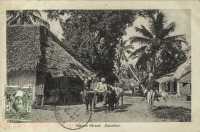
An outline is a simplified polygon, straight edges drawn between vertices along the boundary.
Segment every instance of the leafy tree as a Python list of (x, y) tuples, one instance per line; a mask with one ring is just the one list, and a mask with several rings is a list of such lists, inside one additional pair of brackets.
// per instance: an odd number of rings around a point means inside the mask
[(19, 25), (34, 24), (40, 24), (45, 25), (48, 29), (49, 27), (49, 23), (44, 20), (41, 18), (39, 17), (41, 17), (41, 13), (37, 10), (8, 10), (6, 16), (7, 14), (7, 25)]
[[(133, 52), (130, 50), (134, 49), (133, 45), (129, 44), (126, 44), (127, 41), (123, 41), (121, 38), (118, 45), (117, 44), (116, 55), (116, 63), (115, 61), (117, 68), (116, 67), (117, 71), (117, 74), (120, 78), (121, 76), (121, 75), (125, 77), (128, 76), (130, 76), (130, 72), (132, 73), (134, 78), (136, 81), (137, 82), (139, 83), (139, 80), (136, 74), (137, 73), (133, 71), (133, 67), (131, 67), (128, 63), (128, 56), (127, 58), (126, 53), (130, 54), (131, 53)], [(123, 61), (127, 63), (126, 64), (127, 67), (123, 66), (122, 63)]]
[(113, 70), (116, 50), (116, 46), (119, 44), (119, 40), (125, 33), (125, 29), (129, 26), (131, 26), (137, 15), (137, 11), (121, 10), (123, 11), (113, 10), (77, 10), (75, 11), (69, 11), (70, 18), (65, 21), (60, 23), (64, 31), (64, 41), (66, 49), (76, 57), (80, 61), (85, 64), (96, 72), (100, 76), (106, 76), (114, 71)]
[(177, 66), (177, 63), (184, 60), (185, 56), (182, 50), (181, 51), (181, 47), (183, 43), (187, 44), (187, 42), (185, 36), (186, 35), (182, 35), (170, 36), (170, 33), (175, 31), (177, 25), (173, 22), (167, 25), (166, 26), (167, 21), (164, 13), (160, 11), (158, 11), (154, 14), (150, 13), (145, 14), (148, 16), (150, 25), (148, 30), (145, 26), (141, 25), (141, 27), (135, 27), (135, 30), (143, 36), (139, 37), (141, 36), (134, 36), (130, 38), (131, 43), (140, 43), (142, 46), (130, 55), (130, 57), (137, 56), (139, 53), (139, 58), (136, 64), (136, 68), (140, 70), (143, 70), (147, 72), (151, 72), (153, 73), (165, 70), (165, 68), (171, 69), (172, 66)]

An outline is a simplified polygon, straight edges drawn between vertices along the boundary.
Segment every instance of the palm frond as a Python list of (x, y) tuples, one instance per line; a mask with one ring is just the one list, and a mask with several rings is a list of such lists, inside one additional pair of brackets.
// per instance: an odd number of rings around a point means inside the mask
[(133, 43), (137, 43), (137, 42), (141, 44), (147, 44), (151, 43), (151, 39), (146, 38), (142, 37), (138, 37), (134, 36), (135, 37), (131, 37), (130, 40), (131, 45)]
[(152, 35), (154, 35), (158, 37), (159, 38), (160, 38), (165, 24), (166, 24), (165, 14), (162, 12), (160, 11), (155, 15), (150, 16), (150, 21), (149, 19), (150, 26), (150, 30), (152, 33)]
[(33, 14), (41, 16), (41, 12), (37, 10), (31, 10), (31, 14), (32, 12)]
[(154, 14), (150, 14), (152, 15), (149, 15), (149, 20), (148, 23), (149, 21), (150, 32), (153, 34), (151, 35), (156, 35), (156, 28), (155, 30), (156, 24), (156, 19)]
[(176, 27), (176, 26), (175, 22), (170, 23), (165, 29), (163, 29), (162, 35), (161, 35), (163, 38), (169, 35), (170, 32), (174, 32)]
[(18, 16), (16, 15), (20, 12), (19, 11), (13, 10), (10, 10), (6, 11), (7, 20), (8, 19), (12, 18), (16, 16)]
[(133, 52), (131, 50), (127, 50), (124, 52), (128, 52), (126, 53), (130, 54)]
[(46, 28), (50, 28), (50, 26), (48, 22), (39, 17), (35, 15), (32, 15), (32, 20), (33, 18), (34, 22), (37, 22), (46, 26), (48, 27)]
[(186, 40), (186, 35), (184, 34), (180, 35), (173, 36), (165, 37), (164, 40)]
[(123, 41), (123, 43), (125, 44), (129, 41), (127, 40)]
[(11, 16), (11, 18), (7, 20), (7, 25), (12, 25), (13, 21), (14, 21), (19, 18), (20, 18), (20, 17), (19, 13), (15, 14), (17, 15)]
[(13, 25), (19, 23), (19, 20), (21, 16), (18, 14), (17, 16), (12, 18), (7, 21), (7, 25)]
[(156, 25), (158, 26), (155, 26), (159, 29), (163, 29), (164, 28), (164, 24), (166, 24), (165, 14), (163, 12), (159, 12), (156, 18)]
[(128, 58), (124, 55), (126, 54), (122, 54), (121, 59), (127, 61), (128, 61)]
[(28, 24), (33, 24), (33, 22), (30, 16), (26, 16), (26, 19), (23, 21)]
[(124, 47), (124, 50), (133, 49), (134, 49), (134, 46), (132, 45), (128, 45)]
[(128, 57), (131, 58), (136, 56), (136, 55), (144, 53), (144, 51), (146, 48), (146, 46), (142, 46), (142, 47), (138, 49), (131, 53), (132, 54)]
[(170, 36), (163, 39), (163, 43), (165, 44), (169, 44), (180, 43), (186, 43), (184, 44), (188, 45), (188, 41), (187, 43), (185, 35), (178, 35), (174, 36)]
[(142, 24), (141, 26), (142, 28), (135, 27), (136, 32), (138, 32), (144, 36), (145, 37), (152, 39), (153, 37), (153, 36)]
[(149, 62), (151, 57), (150, 56), (149, 54), (142, 54), (139, 58), (137, 62), (136, 63), (135, 67), (139, 70), (147, 70), (148, 67), (148, 63), (146, 62)]

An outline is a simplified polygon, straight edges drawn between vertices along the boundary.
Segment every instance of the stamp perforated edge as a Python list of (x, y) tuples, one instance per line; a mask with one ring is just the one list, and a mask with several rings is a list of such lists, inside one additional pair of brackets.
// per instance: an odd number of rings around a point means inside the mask
[[(29, 122), (33, 120), (28, 120), (24, 119), (26, 120), (12, 119), (5, 119), (5, 110), (6, 96), (5, 94), (7, 86), (8, 87), (14, 87), (18, 88), (19, 87), (23, 89), (24, 88), (32, 88), (32, 91), (34, 87), (35, 88), (34, 86), (27, 86), (13, 85), (4, 85), (4, 87), (2, 91), (3, 91), (2, 94), (3, 92), (2, 101), (2, 121), (6, 121), (8, 123), (12, 123), (19, 122), (23, 123), (24, 122)], [(32, 95), (32, 99), (33, 101), (33, 97)], [(32, 110), (32, 107), (31, 108)]]

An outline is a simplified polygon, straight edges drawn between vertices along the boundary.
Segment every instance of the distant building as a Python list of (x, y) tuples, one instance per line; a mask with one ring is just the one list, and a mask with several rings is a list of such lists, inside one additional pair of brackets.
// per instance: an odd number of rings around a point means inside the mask
[(177, 94), (178, 96), (183, 95), (187, 95), (191, 93), (191, 58), (189, 55), (188, 58), (185, 62), (180, 65), (179, 66), (175, 71), (163, 76), (164, 77), (157, 78), (156, 80), (159, 84), (159, 91), (166, 91), (173, 94)]

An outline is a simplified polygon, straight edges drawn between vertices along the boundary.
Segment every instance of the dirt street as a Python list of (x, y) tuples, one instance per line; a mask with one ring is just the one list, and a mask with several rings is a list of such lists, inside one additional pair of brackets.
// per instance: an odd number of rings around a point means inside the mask
[[(97, 108), (92, 111), (91, 117), (89, 112), (86, 112), (86, 108), (84, 104), (79, 105), (57, 106), (44, 106), (44, 108), (40, 109), (33, 109), (33, 121), (40, 122), (56, 122), (57, 120), (58, 119), (62, 121), (73, 122), (87, 122), (89, 118), (90, 120), (88, 121), (93, 122), (154, 122), (171, 121), (175, 121), (177, 120), (163, 119), (159, 119), (155, 117), (152, 111), (154, 111), (148, 105), (146, 101), (141, 102), (142, 97), (134, 97), (132, 95), (128, 96), (124, 96), (124, 105), (119, 104), (119, 106), (113, 111), (109, 111), (104, 108), (102, 103), (98, 103), (96, 107)], [(161, 98), (159, 102), (155, 102), (155, 106), (172, 106), (179, 107), (190, 108), (190, 102), (183, 101), (171, 99), (170, 98), (166, 104)], [(55, 108), (56, 110), (57, 108), (56, 113), (55, 112)]]

